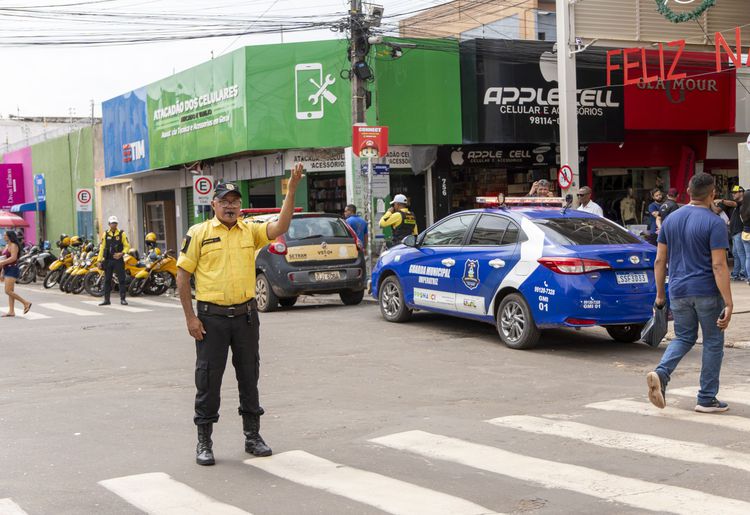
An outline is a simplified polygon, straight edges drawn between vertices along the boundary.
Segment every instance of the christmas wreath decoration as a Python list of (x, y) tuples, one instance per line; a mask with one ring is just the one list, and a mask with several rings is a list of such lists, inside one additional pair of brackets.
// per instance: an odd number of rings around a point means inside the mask
[(658, 12), (669, 21), (673, 23), (681, 23), (698, 19), (706, 10), (714, 6), (717, 0), (702, 0), (699, 6), (688, 12), (675, 13), (667, 4), (669, 0), (655, 0), (656, 2)]

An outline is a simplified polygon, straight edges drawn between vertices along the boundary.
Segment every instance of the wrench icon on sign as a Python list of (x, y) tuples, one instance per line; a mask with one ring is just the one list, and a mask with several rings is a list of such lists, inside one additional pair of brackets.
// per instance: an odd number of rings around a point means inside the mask
[(321, 94), (329, 103), (333, 104), (337, 101), (337, 97), (332, 92), (328, 91), (328, 87), (334, 84), (336, 80), (331, 74), (327, 74), (323, 83), (324, 84), (318, 85), (314, 79), (310, 78), (309, 80), (312, 85), (319, 89), (317, 92), (309, 96), (308, 99), (313, 105), (317, 105), (320, 101)]

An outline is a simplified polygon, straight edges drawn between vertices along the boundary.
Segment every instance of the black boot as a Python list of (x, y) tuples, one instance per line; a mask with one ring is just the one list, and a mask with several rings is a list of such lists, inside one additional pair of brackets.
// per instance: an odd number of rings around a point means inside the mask
[(212, 442), (211, 438), (212, 432), (212, 424), (203, 424), (197, 425), (198, 437), (198, 444), (196, 450), (196, 463), (200, 465), (207, 466), (215, 464), (215, 459), (212, 450)]
[(246, 452), (258, 457), (264, 457), (271, 456), (272, 452), (271, 448), (266, 444), (259, 433), (260, 421), (260, 416), (251, 414), (243, 414), (243, 429), (245, 437), (245, 450)]

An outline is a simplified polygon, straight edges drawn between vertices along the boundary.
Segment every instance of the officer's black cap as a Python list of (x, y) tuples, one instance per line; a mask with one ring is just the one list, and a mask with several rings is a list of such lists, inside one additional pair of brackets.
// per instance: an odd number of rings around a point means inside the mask
[(230, 193), (235, 193), (241, 197), (241, 192), (238, 186), (233, 183), (228, 182), (226, 183), (221, 183), (216, 186), (213, 199), (221, 199)]

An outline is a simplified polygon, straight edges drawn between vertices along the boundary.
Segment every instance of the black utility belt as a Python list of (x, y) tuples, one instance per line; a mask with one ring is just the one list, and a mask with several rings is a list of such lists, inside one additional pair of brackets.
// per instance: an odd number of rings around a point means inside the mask
[(245, 315), (250, 312), (258, 310), (256, 299), (252, 299), (244, 303), (230, 306), (222, 306), (215, 304), (199, 301), (197, 302), (198, 313), (204, 315), (212, 315), (223, 316), (231, 318), (237, 316)]

